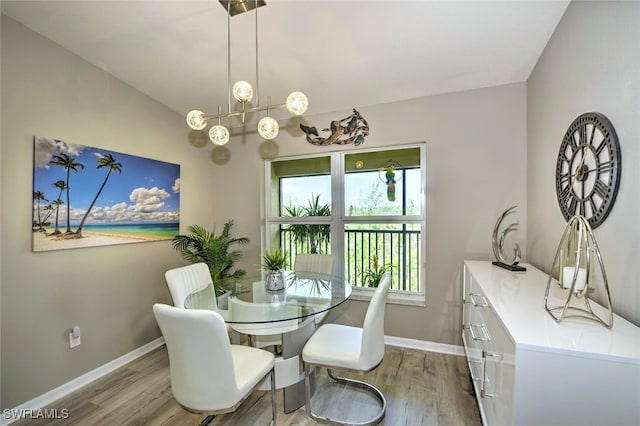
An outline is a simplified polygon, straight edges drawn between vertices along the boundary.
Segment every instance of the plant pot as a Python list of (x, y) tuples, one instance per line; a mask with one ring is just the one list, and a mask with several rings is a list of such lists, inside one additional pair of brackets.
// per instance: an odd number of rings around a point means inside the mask
[(265, 286), (268, 291), (278, 291), (284, 289), (285, 285), (286, 278), (285, 271), (280, 270), (276, 271), (267, 271), (265, 275)]

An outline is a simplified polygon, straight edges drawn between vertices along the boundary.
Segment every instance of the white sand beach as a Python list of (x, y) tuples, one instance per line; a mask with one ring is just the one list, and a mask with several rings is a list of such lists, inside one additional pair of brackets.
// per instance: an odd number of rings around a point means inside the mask
[(111, 245), (118, 244), (135, 243), (151, 241), (159, 241), (164, 239), (158, 238), (154, 238), (127, 236), (111, 234), (105, 234), (89, 232), (83, 232), (83, 238), (64, 238), (64, 234), (56, 236), (53, 236), (48, 233), (38, 232), (32, 232), (33, 238), (33, 251), (42, 251), (77, 248)]

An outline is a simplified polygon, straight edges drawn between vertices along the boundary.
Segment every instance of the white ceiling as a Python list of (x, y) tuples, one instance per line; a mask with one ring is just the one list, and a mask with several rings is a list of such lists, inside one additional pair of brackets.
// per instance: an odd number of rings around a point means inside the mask
[[(390, 1), (267, 0), (267, 5), (258, 11), (260, 104), (265, 107), (267, 94), (271, 96), (273, 105), (283, 103), (288, 93), (294, 90), (306, 92), (310, 102), (308, 114), (332, 112), (430, 95), (526, 81), (567, 6), (569, 0), (527, 1)], [(217, 0), (195, 1), (1, 1), (2, 12), (78, 55), (181, 114), (195, 108), (214, 114), (219, 104), (227, 109), (227, 14)], [(242, 79), (255, 83), (255, 12), (249, 12), (231, 18), (232, 82)]]

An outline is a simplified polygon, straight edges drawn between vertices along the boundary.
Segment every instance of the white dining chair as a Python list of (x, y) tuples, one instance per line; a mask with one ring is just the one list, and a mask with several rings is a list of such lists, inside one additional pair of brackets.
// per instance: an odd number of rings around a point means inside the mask
[[(209, 285), (213, 286), (212, 280), (208, 266), (204, 263), (196, 263), (185, 266), (172, 269), (165, 272), (165, 279), (171, 295), (175, 307), (181, 308), (185, 308), (184, 304), (186, 297), (193, 293), (204, 289)], [(214, 290), (213, 297), (214, 306), (218, 305)]]
[[(307, 414), (315, 421), (332, 424), (367, 425), (374, 425), (379, 423), (384, 417), (386, 409), (386, 400), (382, 392), (372, 385), (361, 381), (335, 376), (332, 371), (333, 369), (359, 372), (363, 373), (373, 370), (382, 362), (384, 355), (384, 321), (386, 302), (391, 282), (391, 274), (386, 272), (371, 299), (367, 310), (362, 328), (336, 324), (324, 324), (311, 337), (304, 346), (302, 354), (305, 368), (305, 398)], [(311, 406), (311, 392), (310, 375), (312, 367), (325, 367), (330, 378), (333, 382), (356, 388), (370, 393), (380, 402), (381, 408), (374, 418), (362, 423), (346, 423), (340, 420), (314, 413)]]
[(333, 256), (331, 255), (310, 253), (300, 253), (296, 255), (294, 263), (294, 271), (298, 274), (303, 273), (317, 273), (331, 275), (333, 271)]
[(235, 411), (248, 396), (259, 386), (268, 375), (271, 379), (272, 425), (276, 422), (276, 394), (274, 370), (275, 360), (270, 352), (247, 346), (231, 344), (228, 339), (224, 320), (219, 313), (211, 310), (182, 309), (163, 304), (154, 304), (153, 312), (164, 337), (169, 357), (171, 389), (175, 399), (187, 411), (206, 415), (205, 424), (211, 421), (215, 415)]
[[(318, 278), (316, 274), (327, 275), (331, 275), (333, 272), (333, 256), (331, 255), (311, 253), (300, 253), (296, 255), (294, 263), (294, 271), (299, 277), (306, 278)], [(326, 316), (327, 312), (314, 315), (313, 320), (316, 326), (319, 326)]]
[[(224, 310), (218, 308), (218, 303), (209, 269), (207, 263), (196, 263), (172, 269), (165, 272), (165, 280), (169, 289), (175, 307), (182, 308), (186, 308), (185, 303), (186, 298), (191, 294), (205, 289), (211, 285), (211, 299), (210, 308), (218, 312), (224, 319), (228, 319), (228, 311)], [(233, 343), (240, 343), (240, 333), (227, 325), (227, 331)]]

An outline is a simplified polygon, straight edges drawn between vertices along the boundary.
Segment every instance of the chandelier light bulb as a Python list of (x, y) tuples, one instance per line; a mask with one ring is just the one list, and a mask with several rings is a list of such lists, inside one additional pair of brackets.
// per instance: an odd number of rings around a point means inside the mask
[(235, 99), (240, 102), (248, 102), (252, 100), (253, 94), (253, 89), (250, 83), (243, 81), (237, 81), (232, 88), (232, 92)]
[(207, 122), (202, 111), (196, 110), (192, 110), (187, 114), (186, 119), (187, 123), (189, 127), (195, 130), (201, 130), (205, 128), (207, 124)]
[(230, 135), (228, 129), (224, 126), (219, 124), (211, 127), (209, 131), (209, 137), (212, 143), (219, 146), (225, 145), (230, 139)]
[(305, 113), (308, 107), (308, 100), (305, 94), (298, 91), (293, 91), (287, 98), (285, 104), (287, 109), (291, 114), (296, 115), (301, 115)]
[(266, 116), (261, 119), (258, 124), (258, 132), (262, 138), (267, 140), (271, 140), (278, 136), (279, 129), (279, 125), (277, 121), (272, 117)]

